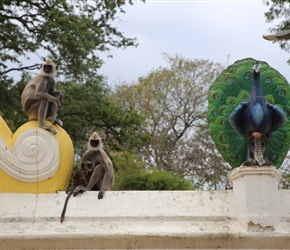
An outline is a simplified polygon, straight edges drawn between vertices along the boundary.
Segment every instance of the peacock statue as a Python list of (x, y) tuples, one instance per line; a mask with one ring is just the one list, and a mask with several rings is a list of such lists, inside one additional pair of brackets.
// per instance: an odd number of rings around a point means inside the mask
[(277, 71), (271, 67), (265, 62), (256, 60), (252, 58), (248, 58), (237, 61), (231, 65), (220, 74), (210, 87), (208, 97), (208, 113), (207, 118), (209, 126), (209, 130), (218, 150), (226, 161), (234, 168), (242, 165), (249, 166), (262, 166), (273, 165), (279, 168), (283, 162), (290, 145), (290, 87), (286, 79)]

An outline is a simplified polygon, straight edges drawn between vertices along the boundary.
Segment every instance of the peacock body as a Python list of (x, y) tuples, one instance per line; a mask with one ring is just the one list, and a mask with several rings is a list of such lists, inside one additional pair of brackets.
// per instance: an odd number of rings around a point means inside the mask
[[(213, 83), (209, 90), (208, 99), (208, 113), (207, 117), (209, 126), (209, 130), (218, 150), (226, 161), (233, 167), (238, 167), (245, 162), (252, 158), (260, 165), (268, 163), (272, 163), (278, 168), (281, 166), (288, 151), (290, 143), (290, 87), (287, 81), (281, 74), (266, 63), (260, 61), (258, 65), (255, 59), (249, 58), (237, 61), (222, 72)], [(254, 148), (250, 147), (255, 144)]]

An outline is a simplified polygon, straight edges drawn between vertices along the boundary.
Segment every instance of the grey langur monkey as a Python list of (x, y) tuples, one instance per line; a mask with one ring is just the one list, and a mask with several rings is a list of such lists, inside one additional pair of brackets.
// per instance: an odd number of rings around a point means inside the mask
[(45, 125), (44, 121), (47, 119), (48, 120), (57, 125), (62, 126), (63, 124), (61, 120), (56, 119), (57, 114), (60, 110), (61, 102), (64, 97), (64, 91), (56, 91), (55, 87), (56, 83), (54, 78), (56, 75), (58, 67), (55, 64), (50, 58), (47, 58), (45, 62), (43, 63), (39, 74), (29, 81), (22, 92), (21, 99), (22, 108), (29, 120), (38, 120), (39, 127), (47, 130), (56, 135), (55, 129), (51, 126)]
[(89, 139), (87, 145), (88, 149), (84, 154), (82, 158), (81, 162), (90, 161), (93, 165), (94, 169), (88, 184), (86, 187), (79, 185), (74, 191), (74, 195), (81, 191), (95, 190), (99, 190), (98, 199), (102, 199), (106, 190), (111, 190), (114, 182), (114, 171), (112, 162), (106, 152), (102, 149), (103, 145), (102, 139), (97, 132), (94, 132)]

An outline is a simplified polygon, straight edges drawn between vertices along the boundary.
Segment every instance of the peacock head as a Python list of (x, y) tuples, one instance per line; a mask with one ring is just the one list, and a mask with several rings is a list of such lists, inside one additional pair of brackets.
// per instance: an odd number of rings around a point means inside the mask
[(255, 73), (259, 73), (261, 70), (261, 66), (260, 66), (258, 61), (257, 60), (255, 64), (252, 68), (253, 72)]

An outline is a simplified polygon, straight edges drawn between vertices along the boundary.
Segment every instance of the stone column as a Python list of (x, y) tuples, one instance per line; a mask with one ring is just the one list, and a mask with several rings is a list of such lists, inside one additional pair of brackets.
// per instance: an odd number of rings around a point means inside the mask
[(281, 179), (281, 173), (274, 166), (264, 167), (248, 167), (242, 166), (231, 171), (228, 176), (230, 181), (233, 185), (233, 201), (237, 219), (244, 230), (257, 232), (266, 231), (272, 231), (277, 230), (280, 220), (280, 198), (279, 183)]

